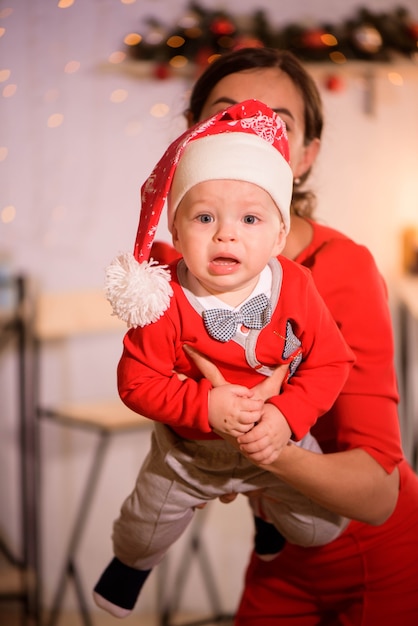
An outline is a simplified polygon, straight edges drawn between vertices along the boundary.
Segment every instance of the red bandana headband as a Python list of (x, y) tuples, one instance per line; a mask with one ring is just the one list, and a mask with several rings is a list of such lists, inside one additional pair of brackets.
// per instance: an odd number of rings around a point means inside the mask
[(170, 231), (175, 212), (182, 198), (193, 185), (206, 180), (233, 179), (256, 183), (270, 194), (279, 208), (287, 233), (289, 228), (289, 210), (292, 191), (292, 174), (290, 169), (287, 136), (284, 122), (269, 107), (255, 100), (250, 100), (236, 104), (187, 130), (171, 144), (141, 188), (141, 211), (133, 255), (123, 254), (116, 258), (108, 268), (106, 274), (106, 285), (107, 297), (112, 305), (114, 313), (131, 327), (142, 326), (156, 321), (168, 307), (172, 291), (169, 281), (171, 276), (165, 266), (160, 266), (149, 256), (162, 211), (168, 200), (168, 220)]

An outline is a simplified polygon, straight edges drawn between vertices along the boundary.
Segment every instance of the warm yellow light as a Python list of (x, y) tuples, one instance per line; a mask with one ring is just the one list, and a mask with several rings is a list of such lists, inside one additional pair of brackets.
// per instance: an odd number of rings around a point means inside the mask
[(81, 64), (77, 61), (70, 61), (65, 65), (64, 70), (64, 72), (68, 74), (72, 74), (77, 72), (80, 68)]
[(110, 63), (114, 64), (118, 64), (124, 61), (126, 57), (125, 53), (121, 51), (115, 51), (109, 55), (108, 60)]
[(54, 113), (56, 114), (53, 114), (48, 118), (47, 125), (50, 128), (56, 128), (62, 125), (64, 118), (63, 114), (58, 113)]
[(389, 72), (388, 75), (388, 80), (394, 85), (398, 86), (402, 86), (404, 83), (403, 77), (397, 72)]
[(169, 47), (176, 48), (180, 47), (185, 43), (185, 39), (183, 37), (179, 36), (170, 36), (166, 43)]
[(68, 8), (72, 6), (73, 5), (75, 0), (59, 0), (58, 3), (58, 8)]
[(347, 58), (346, 57), (343, 53), (336, 51), (329, 53), (329, 57), (331, 61), (337, 64), (343, 64), (347, 62)]
[(11, 97), (16, 93), (17, 89), (17, 85), (15, 84), (10, 84), (5, 86), (2, 93), (3, 95), (3, 97), (7, 98)]
[(5, 161), (8, 155), (8, 148), (4, 146), (0, 146), (0, 161)]
[(142, 36), (138, 33), (129, 33), (129, 34), (125, 36), (124, 41), (125, 44), (129, 46), (133, 46), (138, 44), (142, 41)]
[(155, 103), (152, 107), (150, 111), (150, 114), (154, 117), (160, 118), (166, 116), (168, 113), (170, 109), (168, 105), (164, 103)]
[(213, 54), (208, 57), (207, 62), (210, 64), (214, 62), (214, 61), (222, 55), (218, 54)]
[(188, 63), (188, 59), (182, 55), (177, 55), (170, 59), (169, 64), (173, 67), (177, 69), (184, 67)]
[(16, 215), (16, 210), (14, 206), (12, 205), (8, 205), (3, 208), (0, 215), (1, 215), (1, 221), (6, 224), (11, 222), (15, 219)]
[(122, 4), (131, 5), (129, 4), (133, 4), (137, 1), (135, 0), (120, 0)]
[(4, 27), (0, 27), (0, 37), (1, 37), (5, 34), (6, 30)]
[(8, 7), (1, 10), (0, 11), (0, 18), (3, 19), (10, 17), (10, 16), (13, 12), (13, 9), (10, 7)]
[(111, 93), (110, 97), (110, 101), (114, 103), (121, 103), (123, 102), (127, 99), (128, 95), (128, 91), (124, 89), (116, 89)]
[(10, 78), (11, 72), (9, 69), (2, 69), (4, 70), (0, 70), (0, 82), (4, 82), (8, 80)]
[(327, 33), (323, 35), (322, 34), (321, 39), (322, 43), (327, 46), (335, 46), (339, 43), (337, 39), (334, 35)]

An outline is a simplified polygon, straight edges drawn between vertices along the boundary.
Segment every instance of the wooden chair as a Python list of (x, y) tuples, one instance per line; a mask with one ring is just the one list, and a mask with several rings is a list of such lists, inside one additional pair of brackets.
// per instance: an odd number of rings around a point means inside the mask
[[(46, 347), (54, 344), (63, 345), (75, 338), (105, 335), (118, 333), (122, 339), (127, 327), (111, 314), (111, 309), (102, 291), (41, 293), (37, 299), (36, 315), (34, 325), (36, 369), (40, 373), (35, 386), (38, 390), (37, 407), (37, 418), (49, 419), (71, 428), (86, 429), (97, 434), (97, 443), (69, 541), (67, 551), (58, 581), (47, 626), (55, 626), (61, 614), (62, 605), (68, 582), (73, 581), (84, 626), (93, 626), (76, 559), (77, 553), (111, 438), (118, 433), (144, 428), (151, 427), (151, 421), (129, 410), (117, 397), (80, 402), (44, 403), (41, 396), (42, 353)], [(186, 542), (183, 555), (173, 577), (173, 593), (167, 595), (167, 568), (164, 560), (158, 567), (159, 626), (171, 626), (179, 609), (180, 599), (183, 593), (192, 560), (197, 560), (202, 574), (211, 607), (212, 613), (208, 618), (188, 623), (187, 626), (199, 626), (213, 622), (221, 623), (230, 622), (231, 617), (223, 612), (214, 574), (201, 537), (208, 509), (197, 512)]]
[[(117, 396), (116, 383), (113, 396), (80, 402), (72, 402), (69, 397), (64, 397), (62, 402), (48, 402), (43, 398), (45, 385), (42, 376), (48, 349), (58, 348), (64, 352), (72, 340), (78, 341), (82, 338), (103, 337), (116, 333), (121, 339), (126, 329), (123, 323), (111, 315), (111, 308), (101, 290), (92, 291), (40, 293), (36, 299), (36, 311), (34, 323), (35, 369), (37, 376), (35, 397), (36, 413), (39, 420), (48, 419), (70, 428), (85, 429), (97, 434), (97, 441), (70, 537), (64, 561), (58, 580), (48, 624), (54, 626), (59, 618), (68, 582), (73, 581), (83, 622), (87, 626), (93, 625), (76, 560), (77, 551), (81, 540), (92, 502), (100, 477), (106, 454), (112, 437), (119, 433), (150, 427), (151, 421), (128, 409)], [(116, 363), (110, 357), (110, 366), (115, 371)], [(65, 371), (66, 377), (70, 375), (70, 371)]]
[[(19, 624), (23, 626), (40, 626), (39, 579), (37, 548), (37, 533), (35, 512), (37, 499), (36, 486), (35, 422), (30, 401), (31, 394), (30, 373), (30, 312), (27, 277), (18, 275), (8, 276), (0, 275), (0, 350), (11, 348), (13, 354), (12, 359), (16, 372), (13, 385), (2, 390), (2, 394), (12, 394), (17, 398), (16, 415), (16, 428), (18, 445), (19, 491), (19, 513), (16, 523), (20, 540), (18, 547), (10, 545), (5, 529), (0, 528), (0, 602), (19, 604), (21, 609)], [(2, 506), (6, 511), (10, 504), (7, 499), (2, 501)], [(6, 359), (12, 355), (7, 354)], [(8, 618), (3, 614), (4, 620)]]

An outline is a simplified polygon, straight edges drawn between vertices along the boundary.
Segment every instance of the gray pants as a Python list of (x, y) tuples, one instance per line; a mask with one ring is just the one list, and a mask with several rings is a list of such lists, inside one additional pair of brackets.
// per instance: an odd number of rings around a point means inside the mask
[[(190, 440), (179, 438), (169, 427), (156, 422), (151, 441), (151, 448), (140, 470), (134, 490), (122, 505), (120, 516), (114, 523), (113, 534), (114, 555), (127, 565), (141, 570), (150, 569), (160, 562), (169, 548), (183, 533), (191, 521), (196, 506), (232, 492), (245, 493), (258, 489), (264, 489), (260, 501), (265, 518), (273, 524), (289, 542), (308, 547), (322, 545), (335, 539), (346, 527), (349, 521), (319, 506), (270, 473), (257, 467), (224, 440)], [(320, 449), (315, 439), (309, 434), (299, 444), (320, 454)]]

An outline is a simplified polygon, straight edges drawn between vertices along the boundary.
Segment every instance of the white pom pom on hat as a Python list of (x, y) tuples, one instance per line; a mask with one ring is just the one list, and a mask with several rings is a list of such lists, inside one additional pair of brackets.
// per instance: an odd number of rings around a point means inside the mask
[(151, 249), (162, 211), (169, 199), (167, 210), (168, 225), (171, 232), (176, 209), (187, 191), (196, 184), (209, 180), (225, 179), (240, 180), (257, 184), (270, 194), (279, 209), (287, 233), (290, 225), (290, 207), (293, 185), (293, 178), (290, 166), (286, 128), (280, 117), (264, 104), (255, 100), (249, 100), (230, 107), (188, 130), (171, 144), (141, 188), (141, 211), (133, 256), (129, 253), (118, 256), (106, 270), (106, 295), (113, 308), (113, 313), (126, 322), (129, 327), (144, 326), (159, 319), (168, 308), (172, 294), (169, 270), (150, 259)]
[(113, 307), (114, 314), (127, 323), (128, 327), (144, 326), (157, 320), (168, 307), (172, 291), (170, 284), (170, 275), (164, 266), (159, 266), (157, 262), (153, 261), (138, 263), (132, 254), (128, 253), (118, 256), (106, 270), (106, 284), (108, 297)]

